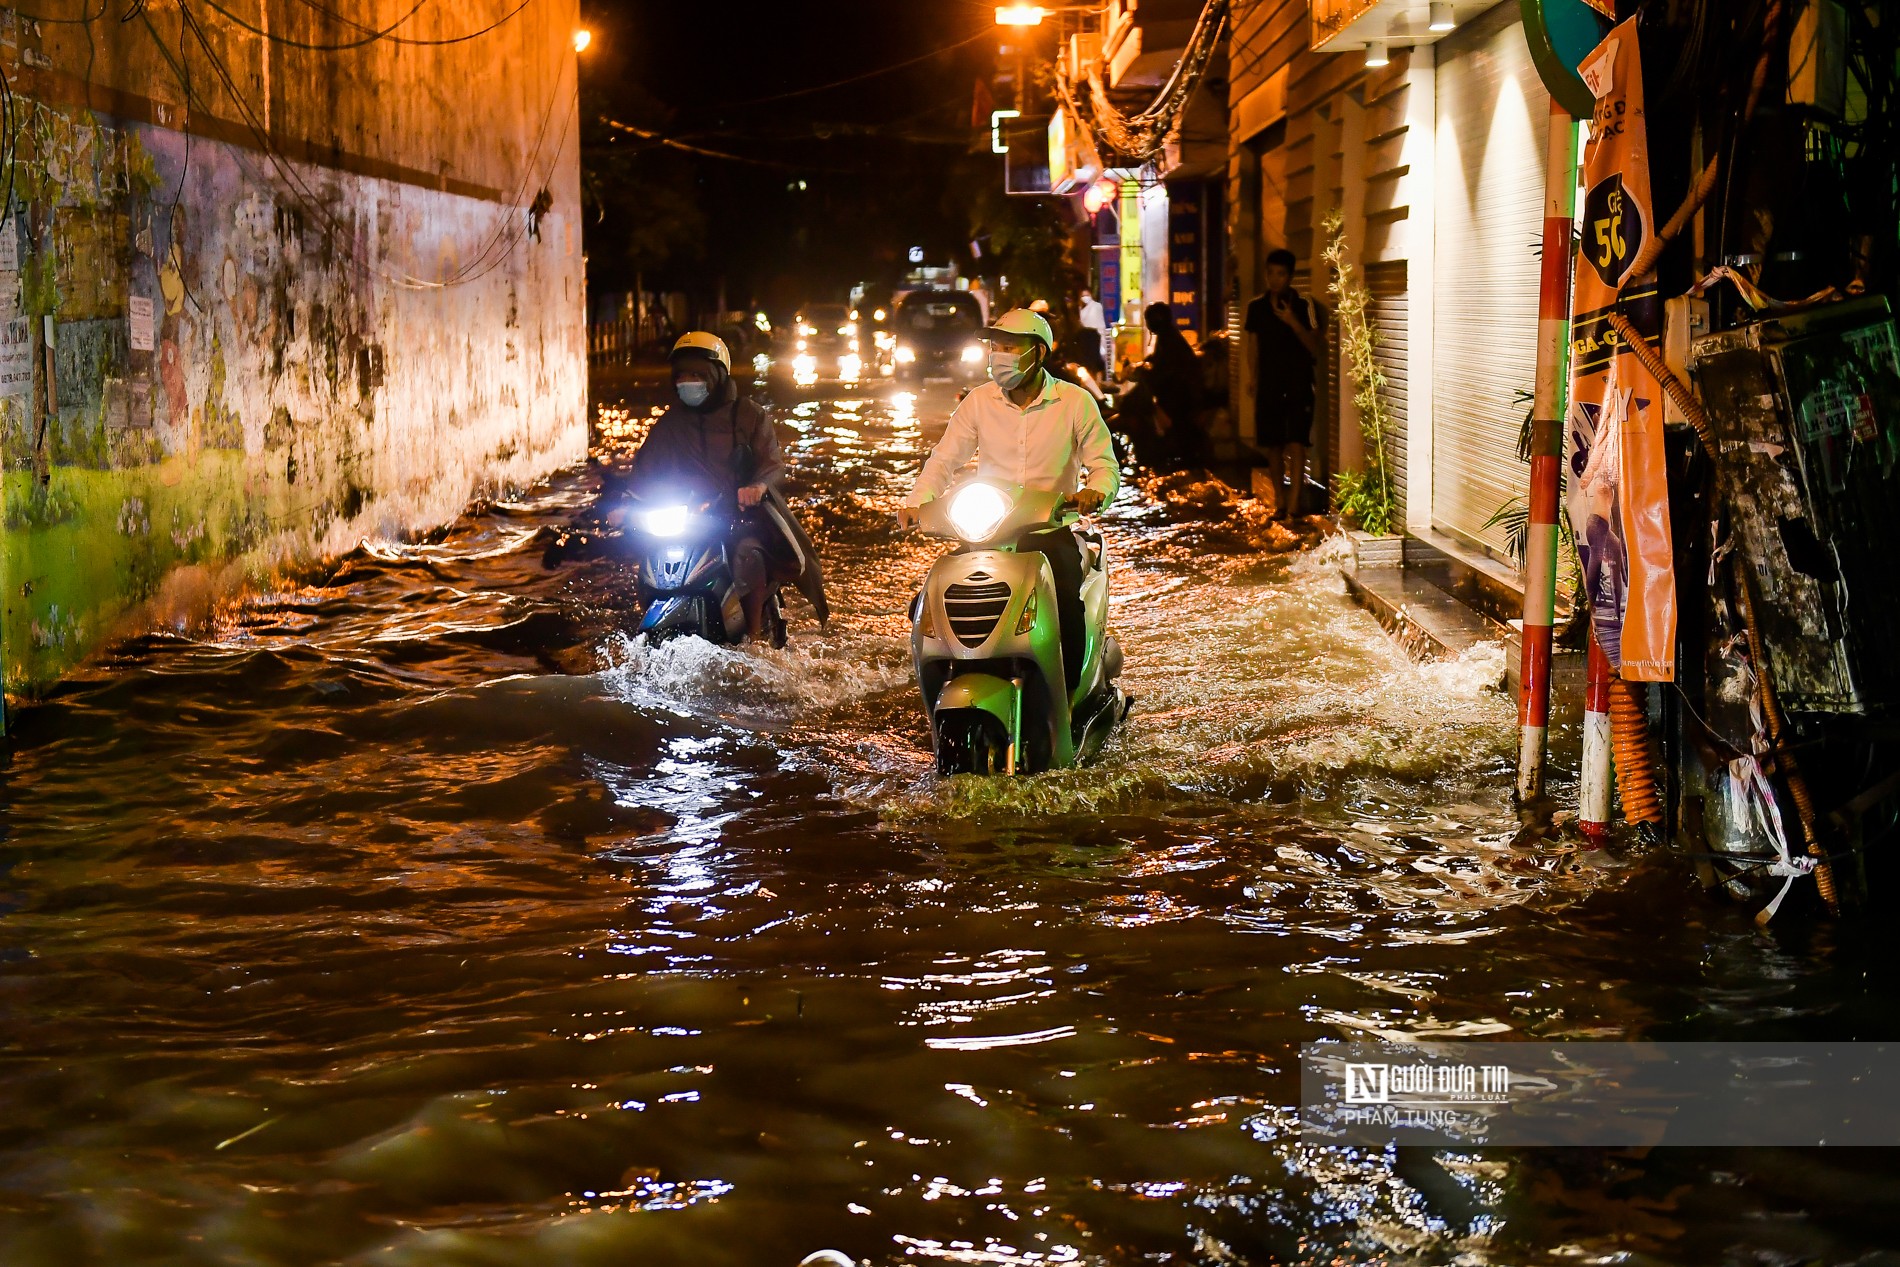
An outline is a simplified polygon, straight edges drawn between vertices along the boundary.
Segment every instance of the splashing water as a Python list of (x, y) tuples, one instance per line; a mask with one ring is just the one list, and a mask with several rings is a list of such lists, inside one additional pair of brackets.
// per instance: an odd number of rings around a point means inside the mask
[[(809, 396), (781, 412), (800, 510), (827, 559), (836, 616), (822, 634), (798, 607), (786, 651), (630, 640), (629, 572), (612, 549), (556, 557), (588, 533), (594, 477), (577, 472), (413, 544), (377, 544), (232, 611), (207, 638), (141, 638), (19, 719), (0, 848), (1, 1259), (15, 1263), (792, 1263), (826, 1245), (862, 1264), (1849, 1262), (1876, 1248), (1900, 1184), (1886, 1158), (1658, 1150), (1646, 1156), (1336, 1149), (1298, 1134), (1296, 1046), (1322, 1036), (1887, 1038), (1892, 954), (1787, 930), (1765, 938), (1741, 913), (1695, 900), (1662, 856), (1514, 848), (1513, 719), (1498, 646), (1421, 668), (1345, 598), (1338, 546), (1274, 555), (1258, 508), (1214, 480), (1147, 480), (1105, 519), (1133, 716), (1091, 768), (1017, 780), (937, 779), (908, 662), (906, 610), (938, 545), (892, 535), (886, 521), (952, 401), (937, 390)], [(624, 453), (651, 413), (635, 401), (602, 420), (609, 449)]]

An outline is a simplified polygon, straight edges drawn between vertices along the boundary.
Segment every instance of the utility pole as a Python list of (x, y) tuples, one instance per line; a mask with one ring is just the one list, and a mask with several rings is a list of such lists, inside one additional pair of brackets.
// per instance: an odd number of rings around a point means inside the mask
[(1559, 488), (1564, 436), (1563, 422), (1568, 364), (1571, 286), (1571, 245), (1577, 165), (1576, 129), (1570, 116), (1554, 98), (1550, 107), (1546, 168), (1544, 232), (1534, 392), (1519, 696), (1520, 750), (1517, 795), (1520, 805), (1541, 799), (1545, 783), (1558, 545)]

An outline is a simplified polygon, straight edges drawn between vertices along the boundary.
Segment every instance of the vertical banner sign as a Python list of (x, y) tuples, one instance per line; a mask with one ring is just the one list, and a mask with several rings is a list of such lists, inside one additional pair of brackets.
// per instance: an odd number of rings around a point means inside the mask
[(1177, 326), (1199, 337), (1205, 334), (1202, 319), (1202, 198), (1200, 185), (1170, 185), (1169, 221), (1169, 302)]
[(1121, 322), (1121, 270), (1119, 224), (1115, 210), (1105, 207), (1095, 217), (1097, 250), (1099, 270), (1099, 285), (1096, 296), (1103, 306), (1105, 319), (1111, 329)]
[(1600, 646), (1626, 681), (1671, 681), (1676, 615), (1660, 388), (1608, 325), (1610, 313), (1620, 310), (1652, 342), (1659, 340), (1661, 313), (1655, 276), (1630, 278), (1627, 271), (1655, 228), (1650, 194), (1643, 94), (1635, 18), (1615, 27), (1578, 69), (1596, 99), (1584, 166), (1584, 191), (1571, 317), (1570, 476), (1567, 503), (1583, 566), (1584, 591)]

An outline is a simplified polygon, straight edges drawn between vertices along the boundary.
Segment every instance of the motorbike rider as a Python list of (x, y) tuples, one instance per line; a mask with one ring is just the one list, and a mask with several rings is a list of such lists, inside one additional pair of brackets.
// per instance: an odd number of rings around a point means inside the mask
[(780, 491), (787, 468), (776, 432), (765, 409), (740, 394), (731, 374), (731, 356), (724, 341), (708, 331), (688, 331), (677, 340), (669, 356), (676, 401), (655, 422), (635, 455), (629, 483), (636, 493), (653, 487), (682, 486), (707, 492), (737, 508), (734, 532), (726, 545), (736, 589), (745, 613), (749, 636), (761, 638), (765, 602), (774, 585), (795, 581), (824, 623), (829, 614), (817, 552)]
[[(1121, 482), (1111, 436), (1094, 398), (1085, 389), (1057, 378), (1047, 367), (1056, 341), (1045, 317), (1020, 307), (1005, 314), (983, 332), (989, 344), (990, 382), (979, 385), (961, 401), (897, 515), (901, 528), (917, 524), (919, 507), (941, 495), (974, 454), (979, 478), (1002, 485), (1071, 494), (1071, 505), (1087, 516), (1114, 498)], [(1083, 573), (1079, 541), (1067, 526), (1027, 532), (1016, 545), (1020, 552), (1043, 554), (1049, 561), (1058, 599), (1065, 670), (1073, 686), (1081, 671), (1085, 634), (1080, 591)]]

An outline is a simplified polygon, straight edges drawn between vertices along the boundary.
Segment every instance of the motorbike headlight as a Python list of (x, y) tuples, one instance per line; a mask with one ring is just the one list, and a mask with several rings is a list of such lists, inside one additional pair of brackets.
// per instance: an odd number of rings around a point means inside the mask
[(894, 358), (896, 362), (906, 364), (913, 363), (917, 357), (915, 351), (911, 346), (899, 344), (895, 349)]
[(982, 362), (985, 358), (985, 351), (981, 344), (969, 344), (962, 350), (961, 357), (964, 364), (974, 364)]
[(666, 538), (678, 537), (686, 531), (689, 519), (689, 508), (683, 505), (674, 505), (647, 510), (642, 516), (641, 523), (645, 532), (655, 537)]
[(987, 540), (997, 529), (1008, 515), (1011, 504), (1001, 491), (986, 484), (972, 483), (955, 493), (948, 510), (952, 525), (960, 537), (971, 543)]

